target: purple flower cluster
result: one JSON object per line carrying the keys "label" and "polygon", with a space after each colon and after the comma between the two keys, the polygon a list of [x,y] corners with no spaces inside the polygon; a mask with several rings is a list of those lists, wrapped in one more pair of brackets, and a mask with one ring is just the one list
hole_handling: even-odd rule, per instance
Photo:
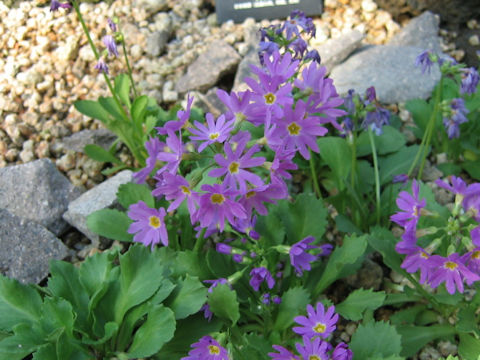
{"label": "purple flower cluster", "polygon": [[[251,88],[243,92],[229,94],[222,90],[218,90],[218,96],[228,110],[216,119],[212,114],[206,114],[206,123],[195,121],[192,125],[189,121],[193,97],[189,97],[186,110],[177,112],[177,120],[170,121],[157,129],[158,134],[166,137],[164,142],[156,138],[150,139],[146,144],[148,155],[145,168],[133,175],[137,182],[142,183],[155,169],[154,178],[157,182],[152,195],[170,200],[169,212],[175,210],[186,200],[193,225],[197,223],[209,233],[224,230],[226,222],[237,230],[258,238],[253,229],[256,214],[267,215],[266,204],[288,196],[286,180],[291,177],[289,172],[297,168],[292,159],[298,151],[307,160],[310,156],[310,151],[319,152],[316,138],[327,133],[326,123],[339,127],[335,119],[345,112],[336,108],[344,102],[338,95],[331,80],[326,78],[326,69],[313,62],[304,69],[301,76],[293,82],[291,80],[299,70],[300,62],[293,59],[290,53],[281,54],[277,51],[270,56],[265,54],[263,68],[252,66],[252,71],[258,77],[244,79]],[[212,159],[208,167],[214,167],[197,178],[182,175],[181,166],[182,162],[196,156]],[[253,139],[250,133],[240,129],[244,122],[249,122],[257,127],[264,127],[264,136],[260,139]],[[198,184],[205,175],[211,178],[216,183]],[[266,154],[267,148],[273,155],[272,162],[258,153]],[[293,94],[300,92],[305,95],[295,102]]]}
{"label": "purple flower cluster", "polygon": [[324,305],[320,302],[318,302],[315,310],[312,305],[307,305],[307,311],[308,317],[304,316],[299,316],[295,317],[294,321],[301,326],[292,328],[294,332],[302,336],[303,343],[296,343],[296,349],[299,356],[280,345],[272,345],[277,352],[268,354],[272,360],[289,360],[294,359],[298,360],[305,359],[332,360],[349,360],[353,359],[353,354],[346,343],[339,343],[335,348],[326,340],[336,328],[336,324],[339,316],[335,312],[334,306],[330,306],[325,313]]}
{"label": "purple flower cluster", "polygon": [[450,105],[444,114],[443,120],[443,124],[446,129],[447,133],[449,139],[456,138],[460,137],[460,130],[459,125],[468,121],[466,115],[469,111],[466,109],[464,101],[462,98],[455,98],[450,101]]}
{"label": "purple flower cluster", "polygon": [[116,42],[115,37],[117,33],[117,28],[116,23],[110,17],[107,21],[108,26],[110,30],[114,32],[114,35],[106,35],[102,38],[102,42],[105,47],[105,51],[101,55],[96,64],[94,68],[99,72],[109,75],[109,69],[108,65],[106,61],[108,57],[118,57],[119,54]]}
{"label": "purple flower cluster", "polygon": [[[426,283],[435,289],[444,282],[448,292],[453,295],[457,290],[463,294],[465,282],[469,286],[480,279],[480,227],[478,223],[480,219],[480,182],[468,185],[459,177],[451,176],[451,184],[437,179],[436,184],[456,195],[455,206],[444,229],[418,229],[419,220],[423,216],[428,216],[432,213],[425,209],[426,201],[419,198],[419,186],[416,181],[412,181],[412,195],[405,191],[401,191],[397,199],[397,204],[401,211],[390,217],[392,221],[404,228],[404,232],[396,247],[397,252],[406,255],[401,267],[412,274],[420,270],[420,283]],[[425,247],[420,246],[418,239],[423,236],[435,233],[435,239]],[[449,245],[446,253],[442,251],[448,246],[441,246],[443,242]]]}
{"label": "purple flower cluster", "polygon": [[227,350],[218,343],[215,339],[210,336],[203,336],[198,342],[191,345],[192,349],[188,354],[188,356],[182,358],[182,360],[230,360]]}

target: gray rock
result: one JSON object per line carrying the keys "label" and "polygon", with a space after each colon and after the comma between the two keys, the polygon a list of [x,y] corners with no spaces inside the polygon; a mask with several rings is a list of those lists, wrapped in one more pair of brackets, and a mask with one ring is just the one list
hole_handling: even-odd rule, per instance
{"label": "gray rock", "polygon": [[116,198],[116,194],[120,185],[131,182],[133,173],[129,170],[124,170],[88,191],[83,194],[68,205],[68,210],[64,213],[63,218],[70,224],[81,232],[88,238],[91,240],[94,245],[98,245],[100,240],[99,236],[91,232],[87,227],[86,220],[87,216],[96,211],[114,206],[117,203]]}
{"label": "gray rock", "polygon": [[133,8],[144,9],[148,15],[152,15],[158,12],[165,11],[169,9],[168,0],[135,0],[133,6]]}
{"label": "gray rock", "polygon": [[238,66],[234,81],[234,84],[232,90],[236,92],[248,90],[249,86],[244,82],[245,77],[251,77],[256,78],[251,69],[250,65],[254,65],[261,68],[260,60],[258,54],[258,50],[252,46],[251,49],[244,58],[243,58]]}
{"label": "gray rock", "polygon": [[441,43],[439,35],[438,37],[439,29],[439,22],[440,20],[438,16],[429,11],[426,11],[421,15],[413,19],[404,27],[389,41],[388,45],[415,46],[425,50],[429,49],[436,53],[441,53]]}
{"label": "gray rock", "polygon": [[339,94],[346,94],[350,88],[362,94],[371,86],[375,87],[378,100],[383,103],[389,104],[401,102],[417,98],[425,99],[429,97],[434,87],[440,79],[440,72],[437,65],[431,68],[431,73],[422,74],[421,69],[415,66],[415,59],[424,49],[411,46],[391,46],[380,45],[376,46],[369,46],[365,49],[354,54],[341,64],[336,67],[329,73]]}
{"label": "gray rock", "polygon": [[81,193],[80,189],[74,187],[66,177],[60,173],[50,159],[42,159],[20,165],[10,166],[0,169],[0,208],[6,209],[15,215],[30,220],[34,221],[42,225],[57,236],[61,235],[67,228],[68,224],[62,219],[62,215],[67,209],[69,202],[78,197]]}
{"label": "gray rock", "polygon": [[366,36],[356,29],[351,31],[338,37],[339,38],[330,39],[326,42],[317,48],[321,58],[321,64],[325,66],[328,72],[332,70],[333,67],[339,64],[343,61],[355,50],[360,47],[362,41]]}
{"label": "gray rock", "polygon": [[383,271],[380,265],[373,261],[367,258],[362,265],[362,267],[355,273],[351,275],[346,278],[346,282],[353,287],[360,288],[378,290],[382,284],[383,278]]}
{"label": "gray rock", "polygon": [[147,39],[146,50],[147,54],[148,54],[155,57],[161,55],[164,51],[168,42],[169,34],[167,31],[161,30],[163,31],[156,31],[151,34]]}
{"label": "gray rock", "polygon": [[85,145],[92,144],[98,145],[107,150],[112,146],[117,137],[114,133],[107,129],[103,129],[89,130],[82,130],[62,139],[61,141],[63,145],[66,150],[74,150],[72,151],[83,153]]}
{"label": "gray rock", "polygon": [[4,209],[0,209],[0,246],[2,250],[0,253],[0,272],[4,275],[18,280],[23,283],[38,283],[49,274],[49,261],[52,259],[64,259],[68,254],[68,248],[53,234],[38,223],[17,216]]}
{"label": "gray rock", "polygon": [[203,54],[189,66],[186,74],[180,78],[176,85],[176,91],[180,93],[185,93],[191,90],[206,91],[215,85],[220,78],[225,75],[234,72],[241,59],[235,49],[223,41],[219,40],[211,43]]}
{"label": "gray rock", "polygon": [[217,96],[216,92],[218,88],[214,87],[204,94],[198,92],[192,93],[195,99],[195,107],[202,109],[206,113],[212,113],[216,119],[223,113],[224,113],[228,110],[224,103]]}

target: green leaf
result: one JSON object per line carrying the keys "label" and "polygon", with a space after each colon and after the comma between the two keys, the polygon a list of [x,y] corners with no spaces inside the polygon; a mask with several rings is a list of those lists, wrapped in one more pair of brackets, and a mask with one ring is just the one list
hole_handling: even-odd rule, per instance
{"label": "green leaf", "polygon": [[148,96],[144,95],[141,96],[135,99],[133,105],[131,109],[131,113],[133,120],[136,124],[137,128],[142,129],[143,120],[147,110],[147,105],[149,100]]}
{"label": "green leaf", "polygon": [[342,214],[340,214],[335,217],[335,223],[338,230],[345,233],[361,235],[362,233],[360,229],[346,216]]}
{"label": "green leaf", "polygon": [[[411,306],[410,307],[396,311],[389,319],[393,325],[401,325],[414,324],[417,317],[421,312],[426,310],[426,305],[421,304],[417,305]],[[390,293],[387,299],[392,295]]]}
{"label": "green leaf", "polygon": [[119,327],[117,323],[113,322],[108,322],[104,324],[103,335],[99,338],[94,339],[94,340],[86,338],[83,338],[82,341],[85,344],[95,346],[99,346],[104,344],[111,339],[116,335],[119,329]]}
{"label": "green leaf", "polygon": [[110,162],[116,164],[122,164],[122,161],[117,158],[111,153],[98,145],[94,144],[87,144],[84,148],[84,153],[89,157],[94,160],[101,162]]}
{"label": "green leaf", "polygon": [[99,120],[104,124],[108,125],[111,120],[109,114],[102,106],[99,102],[90,100],[78,100],[74,102],[75,109],[84,115]]}
{"label": "green leaf", "polygon": [[345,238],[342,247],[336,247],[328,259],[326,267],[322,274],[321,278],[319,279],[314,293],[319,294],[340,277],[344,268],[348,265],[353,264],[363,255],[367,247],[366,235],[359,236],[353,235]]}
{"label": "green leaf", "polygon": [[461,166],[471,177],[475,179],[480,180],[480,162],[478,161],[466,161],[461,164]]}
{"label": "green leaf", "polygon": [[[395,152],[399,150],[404,146],[406,142],[405,137],[402,133],[391,126],[386,126],[382,127],[383,133],[378,136],[374,136],[374,140],[376,149],[379,155],[383,155]],[[359,136],[356,143],[357,147],[357,156],[359,157],[372,154],[372,152],[368,132],[363,131]]]}
{"label": "green leaf", "polygon": [[336,312],[346,319],[356,321],[362,319],[363,313],[367,310],[375,310],[382,305],[384,301],[386,296],[384,291],[375,292],[371,289],[366,290],[362,289],[358,289],[353,292],[341,303],[336,306]]}
{"label": "green leaf", "polygon": [[42,302],[41,298],[37,291],[30,286],[21,284],[16,280],[8,278],[0,274],[0,330],[12,331],[13,326],[22,323],[30,324],[35,322],[39,319]]}
{"label": "green leaf", "polygon": [[150,356],[159,351],[165,343],[172,339],[175,331],[176,325],[174,314],[171,310],[161,305],[156,305],[147,313],[147,319],[143,325],[136,331],[132,344],[129,349],[129,358],[141,358]]}
{"label": "green leaf", "polygon": [[45,343],[44,336],[38,329],[38,327],[30,324],[23,323],[15,326],[14,329],[14,335],[8,337],[0,341],[0,359],[21,360],[26,356],[34,351]]}
{"label": "green leaf", "polygon": [[368,322],[370,323],[360,325],[352,336],[349,347],[355,355],[355,360],[369,360],[375,357],[383,358],[391,356],[399,356],[402,349],[401,342],[401,337],[397,332],[394,326],[384,322]]}
{"label": "green leaf", "polygon": [[401,355],[408,357],[412,356],[417,353],[420,349],[428,343],[438,338],[446,337],[455,334],[455,328],[449,325],[416,326],[404,325],[406,326],[397,326],[397,330],[402,338],[402,348]]}
{"label": "green leaf", "polygon": [[132,182],[120,185],[117,194],[117,198],[120,204],[127,210],[131,204],[137,203],[141,201],[145,202],[149,207],[154,208],[155,206],[155,198],[151,195],[151,190],[148,185],[142,184],[138,184]]}
{"label": "green leaf", "polygon": [[162,271],[162,265],[158,262],[156,257],[147,247],[138,244],[133,246],[124,254],[119,257],[121,271],[120,280],[120,295],[115,307],[115,321],[120,324],[126,312],[131,308],[152,297],[159,288],[163,279],[161,275]]}
{"label": "green leaf", "polygon": [[432,105],[421,99],[414,99],[406,102],[405,107],[411,114],[415,123],[419,127],[414,130],[415,136],[420,139],[423,135],[431,116],[433,109]]}
{"label": "green leaf", "polygon": [[351,160],[352,156],[351,149],[346,140],[339,137],[322,137],[317,140],[317,143],[320,149],[320,155],[332,171],[335,177],[337,186],[340,191],[344,188],[344,182],[351,170],[352,164]]}
{"label": "green leaf", "polygon": [[279,306],[278,313],[274,325],[274,330],[283,331],[290,327],[293,322],[294,317],[305,310],[307,305],[310,301],[310,296],[309,292],[305,289],[301,287],[293,287],[284,292],[282,296],[282,301]]}
{"label": "green leaf", "polygon": [[117,256],[117,251],[109,252],[97,253],[92,256],[87,257],[82,263],[78,270],[79,280],[85,289],[89,297],[93,297],[98,291],[107,286],[106,281],[107,283],[108,276],[113,266],[113,261]]}
{"label": "green leaf", "polygon": [[208,294],[208,302],[210,309],[214,315],[224,319],[230,320],[233,327],[240,318],[239,305],[236,292],[229,287],[229,286],[225,284],[221,284],[213,288],[212,292]]}
{"label": "green leaf", "polygon": [[478,339],[469,334],[465,333],[459,333],[460,342],[458,348],[458,352],[462,359],[467,360],[477,360],[480,356],[479,357],[480,351],[480,339]]}
{"label": "green leaf", "polygon": [[110,239],[128,242],[133,242],[133,235],[129,234],[127,231],[132,221],[130,219],[125,213],[114,209],[101,209],[87,216],[87,226],[89,230],[99,235]]}
{"label": "green leaf", "polygon": [[164,303],[175,312],[175,319],[183,319],[192,314],[197,313],[206,301],[206,296],[207,290],[199,280],[197,277],[193,277],[187,274],[185,278],[179,282],[177,286],[171,295]]}
{"label": "green leaf", "polygon": [[[48,297],[44,299],[44,303],[42,307],[42,317],[40,321],[42,327],[45,331],[52,332],[58,329],[63,329],[63,331],[68,337],[73,338],[74,321],[75,321],[72,305],[65,299],[57,297],[53,298]],[[76,309],[77,311],[81,311],[81,309]]]}
{"label": "green leaf", "polygon": [[[281,219],[286,217],[280,217],[280,207],[276,207],[270,206],[267,216],[258,217],[255,229],[260,235],[262,239],[261,241],[265,242],[269,246],[273,246],[278,245],[283,243],[285,236],[285,227]],[[288,208],[286,210],[288,213]]]}
{"label": "green leaf", "polygon": [[115,92],[123,103],[125,105],[129,108],[131,107],[130,98],[129,100],[130,84],[130,80],[126,74],[120,74],[114,78],[114,88]]}
{"label": "green leaf", "polygon": [[474,332],[478,331],[478,327],[476,319],[476,314],[477,307],[471,304],[459,310],[458,315],[458,320],[456,326],[457,330],[461,332]]}
{"label": "green leaf", "polygon": [[43,346],[40,347],[37,352],[35,352],[33,356],[33,360],[57,360],[56,351],[55,347],[52,343],[48,343]]}
{"label": "green leaf", "polygon": [[109,125],[109,129],[111,130],[118,135],[117,133],[121,123],[125,120],[122,119],[124,119],[120,111],[118,106],[113,97],[101,97],[97,100],[100,104],[113,118]]}
{"label": "green leaf", "polygon": [[371,230],[368,240],[369,245],[377,251],[383,256],[383,260],[386,265],[400,274],[405,275],[406,272],[401,266],[403,260],[401,255],[395,251],[395,245],[397,240],[390,230],[380,227],[376,227]]}
{"label": "green leaf", "polygon": [[393,154],[379,158],[379,162],[380,182],[382,185],[392,181],[394,176],[400,174],[407,173],[418,150],[420,146],[416,145],[404,147],[397,152]]}

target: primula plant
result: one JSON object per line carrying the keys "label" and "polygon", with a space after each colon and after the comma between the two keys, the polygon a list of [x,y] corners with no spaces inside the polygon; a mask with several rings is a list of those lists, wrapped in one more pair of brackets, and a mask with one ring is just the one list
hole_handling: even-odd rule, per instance
{"label": "primula plant", "polygon": [[[451,206],[439,206],[429,186],[411,178],[416,170],[420,179],[431,144],[434,151],[446,151],[452,162],[442,167],[446,174],[458,174],[462,166],[474,177],[476,167],[468,167],[478,150],[474,138],[478,104],[478,72],[424,52],[417,61],[426,74],[435,60],[441,62],[442,76],[430,102],[412,101],[407,104],[418,126],[414,130],[421,144],[407,146],[398,118],[378,102],[373,86],[361,95],[352,90],[343,98],[338,94],[317,52],[308,49],[308,38],[315,36],[313,21],[297,10],[283,23],[260,30],[259,55],[261,66],[251,66],[253,76],[245,79],[248,89],[241,92],[216,91],[228,110],[217,117],[194,110],[194,97],[187,94],[186,106],[163,111],[154,100],[136,93],[118,21],[110,20],[100,53],[92,42],[76,1],[66,2],[51,1],[51,10],[75,10],[97,59],[95,70],[103,74],[113,96],[96,101],[84,100],[75,103],[78,110],[105,123],[131,151],[137,162],[132,182],[118,187],[118,208],[100,210],[88,216],[87,225],[94,233],[123,242],[124,246],[91,256],[78,266],[53,260],[47,287],[33,287],[0,276],[0,358],[21,359],[32,353],[34,359],[138,359],[232,360],[253,359],[296,360],[403,360],[414,357],[423,346],[442,338],[458,343],[458,359],[477,360],[480,349],[478,322],[480,263],[480,184],[454,176],[435,184],[456,198]],[[336,293],[340,280],[360,271],[367,257],[382,256],[384,265],[402,278],[398,283],[383,279],[383,290],[357,288],[347,294]],[[90,146],[86,153],[115,165],[110,172],[127,167],[114,156],[115,148],[106,151]],[[109,58],[120,56],[121,44],[129,74],[110,79]],[[356,329],[348,340],[338,334],[351,321]],[[326,240],[325,232],[334,225],[335,235]],[[337,217],[329,225],[329,213]]]}

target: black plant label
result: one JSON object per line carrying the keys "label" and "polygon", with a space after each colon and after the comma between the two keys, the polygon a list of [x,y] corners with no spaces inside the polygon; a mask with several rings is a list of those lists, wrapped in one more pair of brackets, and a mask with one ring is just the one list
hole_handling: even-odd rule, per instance
{"label": "black plant label", "polygon": [[282,19],[288,17],[292,10],[301,10],[308,16],[317,15],[321,14],[323,9],[323,0],[216,0],[216,10],[218,23],[222,23],[230,19],[238,23],[249,17],[259,20],[266,19]]}

